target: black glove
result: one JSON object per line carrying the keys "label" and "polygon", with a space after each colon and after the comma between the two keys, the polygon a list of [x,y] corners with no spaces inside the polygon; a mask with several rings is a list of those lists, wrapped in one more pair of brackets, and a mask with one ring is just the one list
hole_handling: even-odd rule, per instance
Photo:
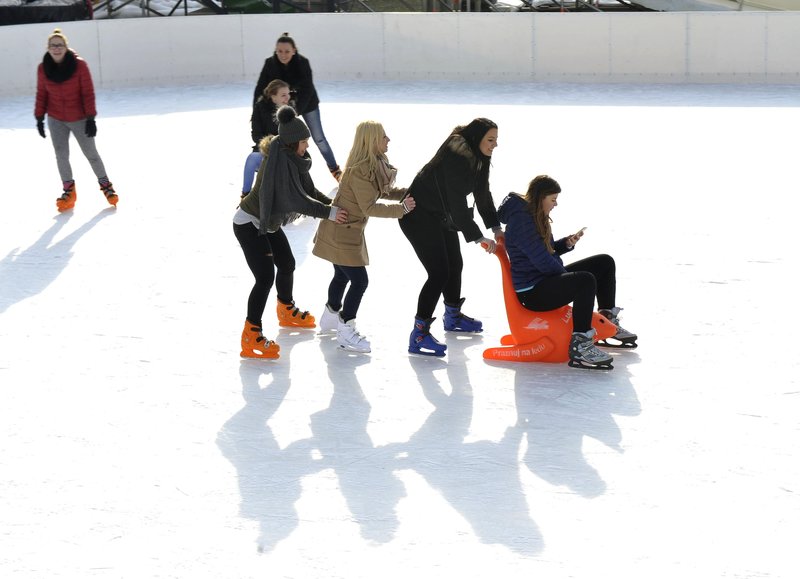
{"label": "black glove", "polygon": [[96,124],[95,119],[90,117],[86,119],[85,126],[85,135],[91,138],[95,137],[97,133],[97,128]]}
{"label": "black glove", "polygon": [[39,134],[42,138],[46,138],[46,135],[44,125],[44,117],[42,116],[43,117],[38,117],[36,118],[37,124],[37,129]]}

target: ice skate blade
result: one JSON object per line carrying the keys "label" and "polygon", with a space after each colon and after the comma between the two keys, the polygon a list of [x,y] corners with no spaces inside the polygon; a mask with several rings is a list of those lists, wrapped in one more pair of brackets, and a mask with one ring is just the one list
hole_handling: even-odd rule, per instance
{"label": "ice skate blade", "polygon": [[[638,347],[638,345],[635,341],[620,341],[613,338],[609,338],[602,340],[600,340],[595,344],[601,347],[611,348],[618,349],[633,349]],[[610,342],[609,340],[615,340],[614,342]]]}
{"label": "ice skate blade", "polygon": [[419,349],[413,349],[409,348],[408,351],[409,354],[417,356],[430,357],[443,357],[447,354],[445,350],[430,350],[430,351]]}
{"label": "ice skate blade", "polygon": [[276,359],[280,358],[279,353],[261,353],[241,351],[239,356],[246,359]]}
{"label": "ice skate blade", "polygon": [[283,321],[279,321],[279,326],[286,328],[309,329],[316,329],[316,324],[312,322],[309,324],[308,322],[300,323],[295,323]]}
{"label": "ice skate blade", "polygon": [[613,366],[610,362],[594,364],[590,364],[576,360],[571,360],[567,363],[570,367],[589,370],[612,370]]}
{"label": "ice skate blade", "polygon": [[371,353],[371,349],[367,349],[359,348],[342,344],[338,344],[338,350],[350,353],[360,353],[364,354]]}
{"label": "ice skate blade", "polygon": [[447,332],[461,333],[474,334],[478,334],[483,332],[483,329],[477,330],[470,330],[455,328],[445,328],[446,333]]}

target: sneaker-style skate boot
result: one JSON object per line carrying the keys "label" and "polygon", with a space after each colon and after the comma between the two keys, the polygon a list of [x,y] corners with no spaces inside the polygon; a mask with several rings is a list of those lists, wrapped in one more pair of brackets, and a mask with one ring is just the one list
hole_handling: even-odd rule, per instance
{"label": "sneaker-style skate boot", "polygon": [[366,353],[371,352],[371,346],[368,340],[356,330],[355,319],[352,319],[347,322],[342,321],[340,317],[339,318],[337,329],[337,339],[340,349],[353,352]]}
{"label": "sneaker-style skate boot", "polygon": [[100,184],[100,188],[106,199],[111,206],[116,206],[118,199],[118,195],[116,194],[112,184],[109,182],[106,184]]}
{"label": "sneaker-style skate boot", "polygon": [[435,318],[423,319],[419,318],[415,318],[414,328],[410,334],[408,352],[411,354],[417,354],[429,356],[443,357],[448,346],[440,342],[433,337],[430,333],[430,327]]}
{"label": "sneaker-style skate boot", "polygon": [[339,320],[339,312],[333,309],[327,304],[326,304],[320,319],[319,326],[319,333],[332,333],[337,331]]}
{"label": "sneaker-style skate boot", "polygon": [[280,348],[277,343],[271,340],[267,340],[262,333],[262,328],[246,321],[243,330],[241,340],[241,351],[240,356],[247,358],[274,359],[279,358],[279,352]]}
{"label": "sneaker-style skate boot", "polygon": [[597,342],[600,346],[616,348],[627,348],[629,349],[636,348],[638,344],[636,342],[638,336],[620,326],[619,319],[619,313],[623,308],[615,307],[611,309],[605,309],[599,310],[599,313],[605,317],[617,327],[617,332],[613,337]]}
{"label": "sneaker-style skate boot", "polygon": [[284,303],[279,300],[277,302],[277,314],[279,325],[283,327],[312,328],[316,327],[315,321],[315,317],[307,311],[301,311],[293,303],[289,304]]}
{"label": "sneaker-style skate boot", "polygon": [[58,212],[64,212],[73,208],[76,202],[77,196],[74,181],[69,187],[64,189],[63,193],[56,201]]}
{"label": "sneaker-style skate boot", "polygon": [[461,308],[466,298],[461,298],[456,305],[449,305],[445,302],[445,314],[443,320],[445,331],[466,332],[474,332],[472,333],[482,332],[482,322],[465,315],[461,312]]}
{"label": "sneaker-style skate boot", "polygon": [[593,328],[586,332],[573,332],[569,346],[569,355],[570,359],[568,365],[572,367],[587,369],[613,369],[612,363],[612,357],[602,351],[594,345],[593,338],[596,332]]}

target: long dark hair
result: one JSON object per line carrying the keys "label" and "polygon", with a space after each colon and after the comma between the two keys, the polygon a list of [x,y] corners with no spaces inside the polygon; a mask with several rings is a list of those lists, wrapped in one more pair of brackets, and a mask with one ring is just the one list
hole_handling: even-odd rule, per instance
{"label": "long dark hair", "polygon": [[542,206],[542,200],[549,195],[560,193],[561,189],[557,181],[547,175],[539,175],[530,182],[526,193],[524,197],[527,203],[527,210],[532,216],[538,232],[543,239],[546,247],[549,253],[553,254],[554,250],[551,240],[552,239],[551,218],[544,213]]}
{"label": "long dark hair", "polygon": [[455,127],[439,148],[431,160],[424,166],[420,172],[425,172],[438,166],[444,156],[445,156],[454,137],[459,136],[463,138],[469,146],[478,161],[477,165],[480,173],[484,174],[488,180],[489,163],[490,157],[485,156],[480,150],[480,143],[487,132],[491,129],[498,129],[497,124],[486,118],[476,118],[468,124]]}

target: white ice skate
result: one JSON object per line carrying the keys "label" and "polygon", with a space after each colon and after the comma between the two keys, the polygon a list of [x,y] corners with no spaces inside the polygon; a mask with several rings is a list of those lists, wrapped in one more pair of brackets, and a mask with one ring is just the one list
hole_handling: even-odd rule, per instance
{"label": "white ice skate", "polygon": [[338,312],[334,310],[327,304],[326,304],[319,320],[319,333],[323,334],[336,332],[339,324],[339,317]]}
{"label": "white ice skate", "polygon": [[355,319],[352,319],[345,323],[339,318],[337,329],[337,340],[339,344],[339,348],[347,351],[363,353],[367,353],[371,352],[370,342],[356,330]]}

